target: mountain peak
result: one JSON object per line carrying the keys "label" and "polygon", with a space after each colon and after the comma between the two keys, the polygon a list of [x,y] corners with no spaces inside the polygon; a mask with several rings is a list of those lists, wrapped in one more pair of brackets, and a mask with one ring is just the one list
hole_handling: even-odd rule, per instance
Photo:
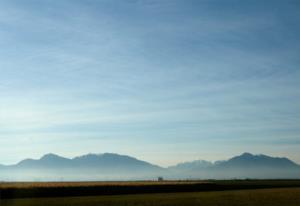
{"label": "mountain peak", "polygon": [[49,160],[62,159],[66,159],[62,157],[53,153],[49,153],[44,155],[39,159],[42,160]]}
{"label": "mountain peak", "polygon": [[239,156],[241,157],[253,157],[254,155],[248,152],[244,152],[244,153]]}
{"label": "mountain peak", "polygon": [[254,155],[250,153],[244,153],[239,156],[236,156],[232,158],[227,161],[223,161],[220,165],[233,167],[246,168],[259,168],[257,167],[264,168],[268,167],[271,168],[277,168],[294,167],[298,167],[298,165],[290,160],[286,158],[273,157],[261,154],[257,155]]}

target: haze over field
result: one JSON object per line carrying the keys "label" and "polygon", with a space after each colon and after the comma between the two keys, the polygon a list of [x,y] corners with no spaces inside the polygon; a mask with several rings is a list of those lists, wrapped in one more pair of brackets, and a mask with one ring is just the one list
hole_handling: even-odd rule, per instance
{"label": "haze over field", "polygon": [[204,179],[244,179],[248,178],[263,179],[300,179],[300,165],[297,164],[286,158],[272,157],[264,155],[255,155],[248,153],[244,153],[226,160],[211,162],[203,160],[197,160],[178,164],[173,166],[163,167],[146,162],[129,156],[110,153],[102,154],[89,154],[76,157],[71,159],[59,156],[55,154],[47,154],[38,159],[25,159],[14,165],[0,166],[0,181],[80,181],[135,180],[156,180],[159,176],[169,180],[179,179],[183,180]]}
{"label": "haze over field", "polygon": [[[279,157],[286,157],[300,164],[300,14],[300,0],[244,0],[240,1],[172,0],[42,0],[0,1],[0,164],[13,165],[25,157],[40,157],[49,152],[68,158],[56,160],[54,164],[64,164],[74,157],[83,154],[105,151],[137,157],[147,163],[139,163],[161,170],[178,163],[201,159],[212,161],[228,159],[245,151]],[[196,165],[216,167],[209,162],[196,162],[178,166],[176,170]],[[194,177],[195,173],[189,172],[190,177]]]}

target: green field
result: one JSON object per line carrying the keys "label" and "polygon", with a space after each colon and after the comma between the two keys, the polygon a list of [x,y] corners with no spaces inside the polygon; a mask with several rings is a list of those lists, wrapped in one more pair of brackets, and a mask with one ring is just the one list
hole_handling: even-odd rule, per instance
{"label": "green field", "polygon": [[191,206],[247,206],[300,206],[300,188],[283,188],[279,189],[268,189],[246,190],[240,190],[212,192],[173,193],[159,194],[120,195],[104,196],[69,197],[53,198],[33,198],[15,199],[1,200],[1,206],[39,206],[43,205],[50,206],[106,206],[111,206],[115,205],[120,206]]}

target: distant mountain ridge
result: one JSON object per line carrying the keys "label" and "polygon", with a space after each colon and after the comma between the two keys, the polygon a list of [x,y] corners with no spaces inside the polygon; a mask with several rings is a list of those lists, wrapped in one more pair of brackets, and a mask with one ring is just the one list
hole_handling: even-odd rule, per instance
{"label": "distant mountain ridge", "polygon": [[97,154],[88,154],[81,156],[75,157],[70,159],[54,154],[50,153],[43,156],[39,159],[25,159],[14,165],[9,166],[11,167],[20,168],[52,168],[52,169],[57,167],[62,168],[76,167],[95,168],[100,168],[105,169],[109,168],[122,167],[133,167],[136,169],[144,167],[148,169],[153,168],[160,169],[160,167],[141,160],[139,160],[133,157],[111,153]]}
{"label": "distant mountain ridge", "polygon": [[128,156],[111,153],[95,154],[87,154],[69,159],[55,154],[50,153],[43,156],[39,159],[25,159],[14,165],[11,165],[0,167],[0,180],[26,181],[40,181],[49,180],[53,181],[62,180],[66,180],[70,181],[77,180],[122,180],[145,179],[149,179],[164,173],[165,169],[156,165]]}
{"label": "distant mountain ridge", "polygon": [[197,169],[201,168],[205,168],[213,166],[213,163],[205,160],[193,160],[195,161],[187,162],[179,163],[179,164],[172,166],[168,167],[168,169],[181,170],[181,169],[184,170]]}
{"label": "distant mountain ridge", "polygon": [[272,157],[265,155],[262,154],[258,155],[254,155],[250,153],[243,153],[242,155],[233,157],[227,161],[222,161],[217,164],[224,166],[239,167],[243,166],[244,168],[249,167],[254,167],[252,166],[259,167],[299,167],[299,165],[298,165],[287,158],[277,157]]}
{"label": "distant mountain ridge", "polygon": [[197,161],[182,163],[168,168],[176,172],[180,175],[183,172],[191,178],[195,178],[199,177],[206,178],[229,179],[242,178],[256,178],[261,179],[268,178],[266,179],[281,178],[285,179],[288,178],[300,178],[300,165],[299,165],[285,157],[272,157],[262,154],[258,155],[254,155],[250,153],[245,153],[231,158],[227,160],[217,161],[213,163],[201,160]]}
{"label": "distant mountain ridge", "polygon": [[14,165],[0,165],[0,181],[7,180],[19,181],[28,180],[30,181],[35,180],[40,181],[47,180],[126,180],[149,179],[155,179],[159,176],[163,176],[170,179],[221,179],[244,178],[300,178],[300,166],[287,158],[272,157],[265,155],[254,155],[250,153],[244,153],[226,160],[211,162],[203,160],[199,160],[181,163],[176,165],[165,168],[125,155],[111,153],[95,154],[88,154],[72,158],[67,158],[54,154],[50,153],[43,156],[39,159],[25,159]]}

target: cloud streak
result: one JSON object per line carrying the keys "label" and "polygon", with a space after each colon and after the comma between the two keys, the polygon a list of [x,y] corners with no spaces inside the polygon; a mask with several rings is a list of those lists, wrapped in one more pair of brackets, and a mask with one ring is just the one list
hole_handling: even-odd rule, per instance
{"label": "cloud streak", "polygon": [[[299,67],[299,18],[297,14],[299,5],[293,1],[289,2],[271,1],[272,8],[257,1],[233,3],[236,7],[229,7],[219,2],[193,1],[186,2],[182,1],[62,1],[58,2],[44,1],[34,1],[22,2],[0,2],[0,73],[0,140],[5,146],[5,150],[0,151],[0,162],[7,163],[28,156],[40,155],[55,149],[62,155],[71,155],[89,152],[123,152],[165,165],[179,161],[173,157],[178,155],[190,160],[202,155],[207,159],[224,159],[217,155],[231,156],[242,150],[264,153],[264,149],[274,155],[283,154],[289,144],[298,148],[295,139],[299,138],[300,112]],[[207,148],[216,148],[219,152],[215,155]],[[299,153],[286,152],[289,156],[296,157]],[[148,145],[148,149],[143,152],[140,145]],[[165,159],[161,159],[154,152],[165,155]],[[24,142],[15,148],[15,142]]]}

